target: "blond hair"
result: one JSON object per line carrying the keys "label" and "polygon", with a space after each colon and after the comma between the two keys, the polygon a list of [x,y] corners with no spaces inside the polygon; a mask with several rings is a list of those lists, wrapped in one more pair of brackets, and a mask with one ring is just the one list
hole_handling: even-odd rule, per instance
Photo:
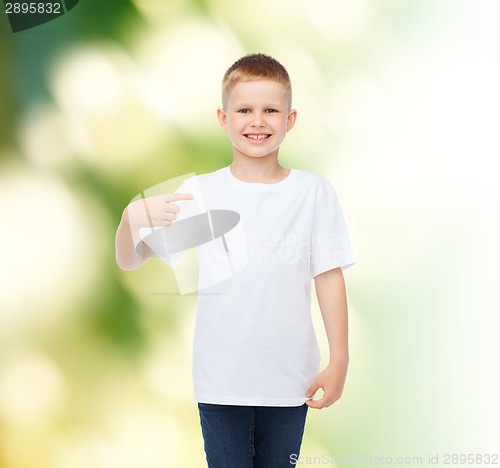
{"label": "blond hair", "polygon": [[226,72],[222,81],[222,100],[224,107],[227,101],[228,94],[237,83],[250,81],[267,80],[275,81],[281,83],[285,88],[289,95],[289,101],[291,107],[291,81],[287,71],[284,66],[275,59],[270,56],[259,53],[247,55],[236,61]]}

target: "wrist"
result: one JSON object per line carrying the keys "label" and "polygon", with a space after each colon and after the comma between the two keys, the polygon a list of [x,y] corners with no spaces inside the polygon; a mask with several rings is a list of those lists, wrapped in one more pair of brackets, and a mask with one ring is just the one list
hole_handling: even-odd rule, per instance
{"label": "wrist", "polygon": [[333,366],[338,367],[340,366],[347,367],[349,363],[349,356],[347,352],[335,352],[331,354],[329,364],[328,366]]}

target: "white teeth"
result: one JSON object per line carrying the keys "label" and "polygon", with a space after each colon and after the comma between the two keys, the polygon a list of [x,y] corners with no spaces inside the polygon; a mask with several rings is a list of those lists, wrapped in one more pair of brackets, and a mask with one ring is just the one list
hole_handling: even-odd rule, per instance
{"label": "white teeth", "polygon": [[248,138],[256,140],[262,140],[268,137],[268,135],[266,134],[260,134],[258,135],[246,135],[247,137]]}

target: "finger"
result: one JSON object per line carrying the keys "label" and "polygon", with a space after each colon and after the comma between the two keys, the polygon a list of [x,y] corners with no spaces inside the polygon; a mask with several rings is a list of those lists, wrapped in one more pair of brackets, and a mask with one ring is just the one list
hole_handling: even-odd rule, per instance
{"label": "finger", "polygon": [[166,208],[167,212],[172,213],[179,213],[181,209],[179,206],[173,203],[166,202]]}
{"label": "finger", "polygon": [[317,409],[321,409],[325,407],[330,406],[328,399],[325,395],[325,394],[318,400],[314,400],[312,399],[305,402],[308,403],[310,407]]}
{"label": "finger", "polygon": [[194,199],[194,194],[186,193],[172,193],[162,196],[163,200],[169,203],[171,202],[183,200],[190,200]]}
{"label": "finger", "polygon": [[313,397],[313,396],[320,387],[319,383],[316,381],[315,380],[308,390],[306,394],[306,397],[309,398]]}
{"label": "finger", "polygon": [[307,400],[306,403],[310,408],[317,409],[322,409],[323,407],[320,403],[321,400]]}
{"label": "finger", "polygon": [[173,221],[177,219],[177,215],[173,212],[167,212],[161,215],[163,220]]}

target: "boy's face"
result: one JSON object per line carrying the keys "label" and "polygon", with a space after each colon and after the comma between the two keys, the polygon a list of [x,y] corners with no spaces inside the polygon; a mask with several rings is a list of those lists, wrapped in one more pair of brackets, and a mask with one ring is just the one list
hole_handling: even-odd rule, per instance
{"label": "boy's face", "polygon": [[254,158],[260,158],[274,154],[277,156],[279,148],[287,133],[294,125],[296,118],[296,111],[290,108],[290,97],[285,87],[280,82],[265,80],[240,82],[232,88],[228,94],[224,109],[218,108],[218,117],[220,125],[228,132],[233,148],[235,158],[239,156]]}

